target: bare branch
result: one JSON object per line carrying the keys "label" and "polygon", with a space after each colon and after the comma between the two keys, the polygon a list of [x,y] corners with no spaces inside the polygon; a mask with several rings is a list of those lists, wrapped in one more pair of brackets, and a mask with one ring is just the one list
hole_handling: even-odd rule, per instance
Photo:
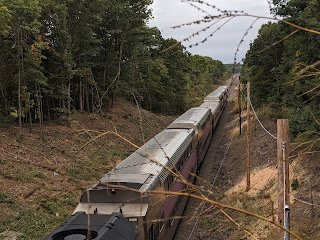
{"label": "bare branch", "polygon": [[204,197],[193,194],[181,192],[160,191],[142,191],[135,189],[130,188],[122,185],[115,185],[104,183],[100,183],[107,186],[111,188],[119,188],[128,190],[136,192],[142,194],[140,195],[149,194],[158,194],[176,196],[185,196],[194,198],[211,204],[221,208],[230,209],[259,219],[270,223],[280,228],[300,240],[302,240],[302,238],[297,235],[293,232],[287,229],[279,224],[275,222],[270,219],[266,218],[254,213],[241,209],[221,203]]}

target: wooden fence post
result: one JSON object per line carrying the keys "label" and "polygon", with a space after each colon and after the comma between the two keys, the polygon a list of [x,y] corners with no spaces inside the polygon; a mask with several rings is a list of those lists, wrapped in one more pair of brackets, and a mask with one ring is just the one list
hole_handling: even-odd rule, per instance
{"label": "wooden fence post", "polygon": [[242,132],[241,127],[241,79],[239,74],[239,78],[238,91],[238,97],[239,113],[239,122],[240,136]]}
{"label": "wooden fence post", "polygon": [[250,82],[248,82],[247,85],[247,182],[246,191],[248,192],[250,189]]}
{"label": "wooden fence post", "polygon": [[[278,179],[278,216],[279,224],[283,225],[286,217],[285,210],[285,205],[289,205],[289,193],[290,189],[289,174],[289,159],[288,161],[289,153],[289,123],[288,119],[277,119],[277,145]],[[290,229],[290,225],[288,225],[288,229]],[[283,230],[282,233],[283,236]]]}

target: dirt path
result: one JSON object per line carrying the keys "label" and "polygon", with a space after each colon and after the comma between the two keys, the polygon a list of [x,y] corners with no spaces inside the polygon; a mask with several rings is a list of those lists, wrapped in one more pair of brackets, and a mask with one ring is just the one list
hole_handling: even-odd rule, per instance
{"label": "dirt path", "polygon": [[[227,104],[216,128],[205,159],[198,175],[203,181],[197,179],[196,185],[202,186],[215,192],[217,196],[227,190],[232,186],[233,173],[225,167],[231,164],[231,159],[226,152],[229,147],[232,136],[231,135],[231,129],[235,127],[236,122],[233,122],[234,114],[230,114],[233,104],[232,100],[235,93],[234,89],[236,84],[234,82],[232,88]],[[203,205],[201,201],[194,199],[189,199],[174,239],[179,240],[209,239],[206,235],[202,222],[199,217],[201,215],[206,213],[208,206],[203,207]],[[224,239],[223,237],[218,239]]]}

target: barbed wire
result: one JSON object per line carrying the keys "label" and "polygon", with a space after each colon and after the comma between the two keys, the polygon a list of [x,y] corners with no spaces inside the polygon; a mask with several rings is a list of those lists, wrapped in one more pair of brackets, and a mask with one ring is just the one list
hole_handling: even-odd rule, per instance
{"label": "barbed wire", "polygon": [[[319,31],[314,30],[303,27],[297,25],[287,21],[279,18],[275,16],[273,17],[259,16],[260,15],[249,14],[243,11],[233,10],[223,10],[213,5],[201,0],[181,0],[182,3],[188,4],[194,8],[206,14],[206,16],[200,20],[193,21],[185,24],[182,24],[171,27],[173,29],[180,28],[186,26],[190,26],[195,24],[208,23],[214,20],[219,19],[239,17],[251,17],[259,19],[263,19],[272,20],[286,24],[298,29],[320,35]],[[165,49],[161,52],[165,52],[173,48],[183,43],[181,42],[189,41],[193,37],[201,32],[208,30],[206,26],[205,28],[197,32],[197,34],[193,34],[188,37]],[[210,13],[201,7],[195,4],[203,5],[217,11],[221,13],[216,15]],[[203,40],[192,45],[193,46],[197,46],[202,43],[206,42],[207,38],[212,37],[214,33],[221,29],[221,27],[215,31],[206,38],[205,41]],[[266,0],[269,6],[270,11],[272,11],[272,4],[270,0]],[[242,59],[239,63],[244,60]],[[280,40],[280,42],[284,40]]]}
{"label": "barbed wire", "polygon": [[246,31],[245,33],[242,37],[237,47],[234,57],[234,67],[235,67],[237,59],[237,53],[239,52],[241,44],[245,41],[244,40],[245,36],[249,34],[250,29],[252,29],[254,24],[260,19],[258,18],[256,18],[249,27]]}
{"label": "barbed wire", "polygon": [[[204,43],[218,31],[226,24],[234,18],[235,17],[231,17],[222,24],[215,30],[209,35],[201,41],[197,43],[190,45],[189,44],[189,48],[191,48],[195,46],[199,46],[197,45],[202,44]],[[221,19],[216,22],[216,23],[220,21],[221,20],[223,19]],[[208,30],[210,28],[209,26]]]}

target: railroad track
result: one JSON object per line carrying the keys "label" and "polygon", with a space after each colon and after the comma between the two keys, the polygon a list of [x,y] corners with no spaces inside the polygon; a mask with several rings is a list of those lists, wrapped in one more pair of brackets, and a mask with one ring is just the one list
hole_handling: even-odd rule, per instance
{"label": "railroad track", "polygon": [[[169,195],[164,192],[181,192],[194,181],[195,176],[203,162],[212,138],[212,134],[218,134],[219,119],[221,118],[220,123],[224,121],[225,112],[229,112],[229,103],[226,111],[224,111],[230,92],[233,88],[232,83],[236,82],[238,75],[233,75],[226,86],[221,86],[207,96],[199,107],[191,108],[174,121],[165,129],[159,133],[100,179],[99,183],[93,185],[81,196],[80,201],[73,214],[67,221],[45,239],[50,240],[81,239],[112,240],[164,240],[175,239],[174,237],[179,221],[176,217],[181,215],[188,199],[187,196]],[[220,159],[216,158],[212,161],[219,165]],[[220,147],[226,138],[220,140]],[[202,169],[210,169],[203,165]]]}
{"label": "railroad track", "polygon": [[[203,181],[196,181],[195,185],[200,187],[204,186],[204,180],[208,183],[205,186],[206,189],[213,189],[214,192],[217,188],[221,191],[225,191],[231,187],[230,182],[231,177],[228,171],[225,167],[230,160],[226,154],[230,141],[230,129],[234,126],[232,125],[233,115],[229,113],[233,106],[233,97],[235,93],[234,89],[236,82],[234,82],[225,108],[224,112],[223,112],[214,132],[208,151],[198,174],[198,177],[203,180]],[[208,204],[203,207],[203,203],[199,200],[190,198],[183,213],[182,218],[176,232],[174,239],[177,240],[188,240],[211,239],[207,234],[200,217],[201,214],[208,214],[204,211],[210,206]],[[224,239],[228,236],[222,236],[218,239]],[[218,192],[217,195],[218,195],[222,192]],[[213,185],[211,184],[215,181]]]}

